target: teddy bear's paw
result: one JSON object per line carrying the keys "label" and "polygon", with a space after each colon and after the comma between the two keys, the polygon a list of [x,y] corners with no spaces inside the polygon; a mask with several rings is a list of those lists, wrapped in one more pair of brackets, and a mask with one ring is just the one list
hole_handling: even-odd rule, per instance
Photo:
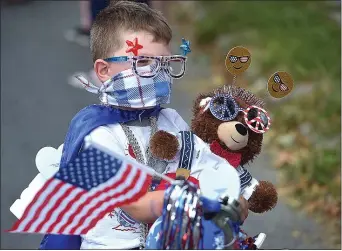
{"label": "teddy bear's paw", "polygon": [[276,206],[278,199],[278,195],[275,187],[271,182],[265,181],[259,181],[259,185],[256,188],[254,192],[249,200],[249,208],[252,212],[259,213],[263,213],[268,211],[272,209]]}
{"label": "teddy bear's paw", "polygon": [[170,161],[174,159],[179,150],[179,143],[177,137],[165,131],[161,130],[155,133],[152,137],[150,141],[150,150],[152,155],[157,158],[163,160]]}
{"label": "teddy bear's paw", "polygon": [[59,165],[62,155],[63,144],[56,149],[53,147],[45,147],[39,150],[39,151],[36,156],[35,160],[38,171],[43,175],[46,180],[52,177],[59,169]]}
{"label": "teddy bear's paw", "polygon": [[28,205],[30,204],[34,197],[38,192],[44,185],[46,181],[56,174],[59,168],[59,164],[62,154],[63,144],[57,148],[51,147],[45,147],[39,150],[36,156],[35,162],[39,173],[31,182],[28,186],[21,194],[19,199],[18,199],[11,205],[10,210],[18,219],[20,219]]}

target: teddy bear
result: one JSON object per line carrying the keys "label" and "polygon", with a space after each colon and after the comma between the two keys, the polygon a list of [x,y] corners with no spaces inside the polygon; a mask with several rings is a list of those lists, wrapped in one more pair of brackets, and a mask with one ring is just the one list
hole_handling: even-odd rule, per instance
{"label": "teddy bear", "polygon": [[[211,151],[217,155],[227,160],[238,172],[240,176],[242,194],[249,203],[249,210],[256,213],[263,213],[272,209],[276,206],[278,199],[277,191],[272,183],[267,181],[256,181],[244,166],[251,163],[260,154],[263,140],[263,135],[270,127],[271,121],[267,113],[263,108],[265,104],[261,99],[257,98],[254,94],[243,88],[231,85],[226,85],[206,94],[200,94],[194,102],[193,111],[193,117],[191,123],[191,129],[193,133],[204,141],[209,146]],[[157,158],[170,161],[175,158],[181,149],[177,136],[161,130],[156,133],[151,139],[150,144],[151,153]]]}

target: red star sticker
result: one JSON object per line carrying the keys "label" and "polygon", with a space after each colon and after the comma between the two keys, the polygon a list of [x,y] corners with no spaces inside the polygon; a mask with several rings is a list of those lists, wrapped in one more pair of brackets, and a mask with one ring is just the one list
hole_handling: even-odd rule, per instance
{"label": "red star sticker", "polygon": [[138,43],[138,39],[136,37],[133,42],[128,40],[126,40],[126,43],[130,48],[129,47],[126,51],[126,53],[132,52],[136,57],[138,54],[138,50],[143,48],[143,46]]}

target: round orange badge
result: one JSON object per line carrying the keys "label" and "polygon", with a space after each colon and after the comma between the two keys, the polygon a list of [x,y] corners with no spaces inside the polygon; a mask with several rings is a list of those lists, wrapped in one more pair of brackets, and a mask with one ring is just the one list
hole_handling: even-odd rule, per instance
{"label": "round orange badge", "polygon": [[288,95],[292,90],[294,86],[294,83],[292,77],[287,72],[281,71],[277,71],[279,72],[276,72],[269,78],[267,88],[270,95],[275,98],[282,98]]}
{"label": "round orange badge", "polygon": [[237,47],[232,48],[228,53],[226,57],[225,64],[227,69],[230,73],[234,75],[238,75],[242,73],[247,70],[250,65],[251,61],[251,55],[247,48],[241,46],[237,46]]}

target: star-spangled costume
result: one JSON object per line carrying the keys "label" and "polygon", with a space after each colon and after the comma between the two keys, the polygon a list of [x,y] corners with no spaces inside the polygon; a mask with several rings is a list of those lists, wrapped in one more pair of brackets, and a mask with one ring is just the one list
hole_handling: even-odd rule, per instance
{"label": "star-spangled costume", "polygon": [[[119,123],[136,121],[140,121],[152,116],[158,116],[157,126],[159,130],[163,130],[176,132],[189,129],[188,126],[176,111],[172,109],[163,109],[159,106],[151,109],[142,109],[131,111],[117,109],[109,106],[99,105],[91,105],[81,110],[71,121],[68,132],[65,139],[62,157],[60,166],[64,166],[77,156],[83,145],[84,137],[88,135],[94,140],[113,150],[124,153],[127,148],[127,140]],[[67,249],[71,250],[84,249],[99,249],[112,246],[119,248],[129,249],[139,246],[138,233],[122,231],[111,229],[120,223],[116,217],[111,218],[108,216],[103,219],[92,229],[85,236],[65,235],[46,235],[41,244],[40,249]],[[141,148],[145,151],[149,141],[149,126],[133,126],[131,128],[135,135]]]}

